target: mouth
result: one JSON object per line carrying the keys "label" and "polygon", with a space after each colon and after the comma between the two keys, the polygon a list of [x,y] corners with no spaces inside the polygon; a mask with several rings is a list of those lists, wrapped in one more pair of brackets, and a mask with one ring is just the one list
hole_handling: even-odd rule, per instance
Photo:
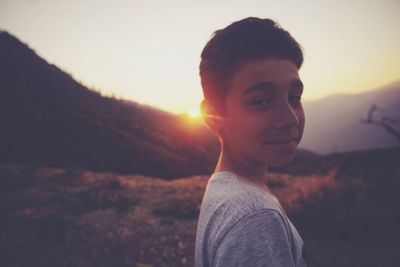
{"label": "mouth", "polygon": [[292,138],[292,139],[276,140],[278,141],[270,142],[264,142],[264,144],[271,145],[288,144],[296,144],[300,141],[299,140],[298,138]]}

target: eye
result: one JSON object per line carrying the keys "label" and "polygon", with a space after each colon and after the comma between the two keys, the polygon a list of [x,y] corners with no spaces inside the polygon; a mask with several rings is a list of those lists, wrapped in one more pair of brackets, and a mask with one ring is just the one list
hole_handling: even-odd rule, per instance
{"label": "eye", "polygon": [[251,101],[250,104],[251,105],[258,106],[262,106],[270,104],[270,99],[262,97],[263,98],[257,98]]}

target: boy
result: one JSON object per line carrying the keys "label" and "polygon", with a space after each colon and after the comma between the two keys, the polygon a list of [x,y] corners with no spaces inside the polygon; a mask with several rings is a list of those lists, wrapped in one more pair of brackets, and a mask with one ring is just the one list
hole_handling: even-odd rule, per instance
{"label": "boy", "polygon": [[303,62],[302,50],[296,41],[273,21],[268,19],[248,18],[236,22],[221,30],[217,31],[205,47],[201,55],[200,74],[204,97],[201,107],[207,125],[218,134],[221,144],[221,152],[214,172],[209,180],[202,204],[197,229],[195,256],[195,266],[200,267],[219,266],[223,267],[238,266],[250,267],[254,266],[307,267],[302,255],[303,241],[285,213],[275,196],[269,189],[266,182],[267,176],[266,171],[268,166],[284,166],[290,162],[303,134],[304,124],[304,114],[300,100],[303,88],[298,72]]}

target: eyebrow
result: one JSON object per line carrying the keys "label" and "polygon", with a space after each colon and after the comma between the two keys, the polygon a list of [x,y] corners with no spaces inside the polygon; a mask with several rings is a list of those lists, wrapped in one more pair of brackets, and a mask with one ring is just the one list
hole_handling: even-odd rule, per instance
{"label": "eyebrow", "polygon": [[262,83],[257,83],[250,86],[244,91],[242,95],[247,95],[257,91],[272,91],[277,89],[275,84],[270,82],[260,82]]}
{"label": "eyebrow", "polygon": [[[244,91],[242,95],[246,95],[250,94],[254,92],[261,91],[272,91],[277,90],[277,85],[271,82],[260,82],[262,83],[257,83],[250,86]],[[291,81],[289,85],[289,90],[294,90],[298,89],[302,94],[304,85],[300,79],[296,79],[292,81]]]}

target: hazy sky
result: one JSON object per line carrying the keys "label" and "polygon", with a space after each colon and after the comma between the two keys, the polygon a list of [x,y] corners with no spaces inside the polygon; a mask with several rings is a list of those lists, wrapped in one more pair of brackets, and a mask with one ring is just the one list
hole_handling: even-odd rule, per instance
{"label": "hazy sky", "polygon": [[6,30],[27,44],[48,61],[68,72],[85,85],[99,89],[105,94],[110,94],[148,104],[176,113],[184,112],[198,105],[202,97],[198,68],[201,50],[213,32],[237,20],[251,16],[274,19],[292,34],[303,47],[305,52],[305,62],[300,72],[305,86],[304,100],[310,100],[338,93],[353,93],[370,90],[389,83],[400,80],[400,0],[311,1],[257,0],[208,0],[196,1],[186,0],[132,1],[74,0],[63,1],[53,0],[0,0],[0,29]]}

